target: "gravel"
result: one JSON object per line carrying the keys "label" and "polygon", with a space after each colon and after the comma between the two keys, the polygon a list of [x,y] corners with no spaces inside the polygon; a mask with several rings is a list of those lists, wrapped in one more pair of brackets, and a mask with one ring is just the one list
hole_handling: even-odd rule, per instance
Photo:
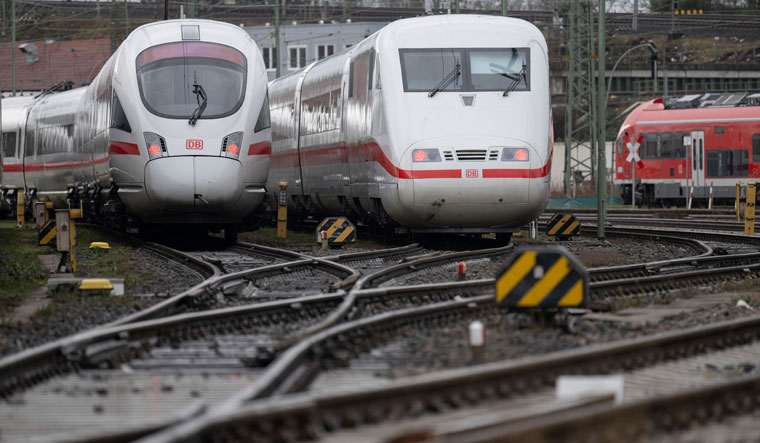
{"label": "gravel", "polygon": [[[518,237],[514,241],[516,247],[529,246],[561,246],[566,248],[587,267],[613,266],[665,260],[696,255],[696,251],[689,247],[680,244],[619,238],[614,238],[604,241],[586,237],[577,237],[569,241],[556,241],[548,239],[544,236],[540,236],[535,240],[523,240]],[[447,281],[454,281],[458,280],[457,263],[450,263],[439,267],[424,269],[417,273],[405,275],[401,277],[384,282],[381,286],[390,286],[413,285]],[[467,265],[467,278],[472,280],[476,279],[493,278],[498,274],[514,251],[510,251],[500,256],[468,260],[464,260]]]}
{"label": "gravel", "polygon": [[[728,305],[720,305],[670,317],[654,325],[643,326],[609,321],[579,320],[570,329],[564,324],[542,324],[525,313],[508,312],[504,309],[492,309],[489,313],[476,317],[485,324],[487,338],[485,363],[517,358],[658,333],[663,331],[676,330],[752,315],[753,311]],[[393,378],[428,373],[432,370],[462,367],[470,364],[471,352],[467,345],[467,327],[474,318],[451,318],[444,327],[424,327],[404,328],[404,334],[394,335],[392,340],[379,347],[362,354],[351,362],[350,368],[375,367],[388,367],[374,376]]]}

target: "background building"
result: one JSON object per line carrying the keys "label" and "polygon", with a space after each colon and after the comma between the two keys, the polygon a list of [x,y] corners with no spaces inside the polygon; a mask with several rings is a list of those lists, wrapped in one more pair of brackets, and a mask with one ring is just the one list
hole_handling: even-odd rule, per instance
{"label": "background building", "polygon": [[[337,23],[298,24],[280,25],[280,76],[301,69],[310,63],[338,52],[359,42],[387,24],[383,22]],[[265,64],[268,70],[269,80],[273,80],[276,76],[275,42],[273,25],[268,24],[264,26],[248,27],[244,28],[261,48]]]}

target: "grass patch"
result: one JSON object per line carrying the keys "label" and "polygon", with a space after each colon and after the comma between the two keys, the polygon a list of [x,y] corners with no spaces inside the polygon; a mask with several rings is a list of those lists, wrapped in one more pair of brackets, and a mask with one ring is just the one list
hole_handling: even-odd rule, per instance
{"label": "grass patch", "polygon": [[37,232],[33,225],[26,224],[24,228],[18,229],[14,221],[2,220],[0,224],[0,292],[0,315],[4,315],[13,309],[38,288],[46,282],[47,272],[38,259],[38,255],[51,253],[51,248],[38,246],[37,241]]}
{"label": "grass patch", "polygon": [[51,303],[36,312],[33,317],[35,319],[42,319],[53,316],[64,315],[74,306],[78,306],[78,309],[86,309],[99,310],[111,308],[126,307],[130,307],[135,305],[135,298],[128,296],[98,295],[80,293],[72,286],[68,287],[58,286],[55,291],[51,294]]}
{"label": "grass patch", "polygon": [[[76,277],[120,277],[125,279],[125,290],[151,278],[151,276],[140,272],[135,269],[132,262],[132,248],[108,238],[103,234],[97,231],[84,228],[77,228],[77,268]],[[111,248],[107,250],[99,249],[89,249],[90,242],[107,241]]]}

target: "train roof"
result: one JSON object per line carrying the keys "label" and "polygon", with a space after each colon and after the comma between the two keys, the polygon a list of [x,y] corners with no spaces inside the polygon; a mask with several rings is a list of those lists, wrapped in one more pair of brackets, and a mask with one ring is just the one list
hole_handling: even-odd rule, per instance
{"label": "train roof", "polygon": [[724,108],[750,106],[760,106],[760,93],[756,92],[735,92],[733,93],[711,93],[687,95],[680,97],[670,97],[662,100],[663,104],[665,110],[680,109],[709,108]]}
{"label": "train roof", "polygon": [[30,105],[34,102],[34,98],[30,96],[25,96],[23,97],[14,97],[2,98],[2,128],[3,132],[8,132],[15,131],[22,122],[27,108]]}
{"label": "train roof", "polygon": [[403,46],[407,40],[412,39],[416,42],[428,41],[430,47],[451,46],[469,46],[468,40],[475,38],[492,42],[495,47],[504,46],[505,42],[498,38],[490,38],[489,32],[497,32],[502,39],[507,34],[529,41],[533,40],[541,43],[545,48],[546,44],[543,34],[537,27],[531,23],[521,19],[498,16],[466,14],[449,14],[447,15],[433,15],[402,19],[392,22],[378,31],[379,37],[387,44],[391,46]]}
{"label": "train roof", "polygon": [[620,129],[621,133],[629,127],[635,125],[677,124],[714,123],[736,121],[760,121],[760,93],[752,92],[743,92],[741,93],[711,93],[651,100],[637,106],[626,118]]}

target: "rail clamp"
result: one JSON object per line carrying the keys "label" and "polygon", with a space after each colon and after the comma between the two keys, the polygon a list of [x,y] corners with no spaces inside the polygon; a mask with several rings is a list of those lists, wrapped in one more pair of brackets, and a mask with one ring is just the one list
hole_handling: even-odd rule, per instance
{"label": "rail clamp", "polygon": [[316,229],[317,239],[318,244],[322,244],[322,239],[320,233],[322,231],[326,231],[326,237],[329,245],[339,245],[356,242],[356,228],[349,220],[344,217],[328,217],[323,219]]}
{"label": "rail clamp", "polygon": [[550,236],[554,236],[561,240],[565,240],[575,235],[580,235],[580,223],[573,214],[566,214],[556,213],[550,220],[547,225],[546,233]]}
{"label": "rail clamp", "polygon": [[566,248],[557,246],[541,248],[520,248],[509,258],[506,264],[496,275],[496,302],[510,307],[521,308],[548,308],[584,306],[588,291],[589,279],[587,270]]}

